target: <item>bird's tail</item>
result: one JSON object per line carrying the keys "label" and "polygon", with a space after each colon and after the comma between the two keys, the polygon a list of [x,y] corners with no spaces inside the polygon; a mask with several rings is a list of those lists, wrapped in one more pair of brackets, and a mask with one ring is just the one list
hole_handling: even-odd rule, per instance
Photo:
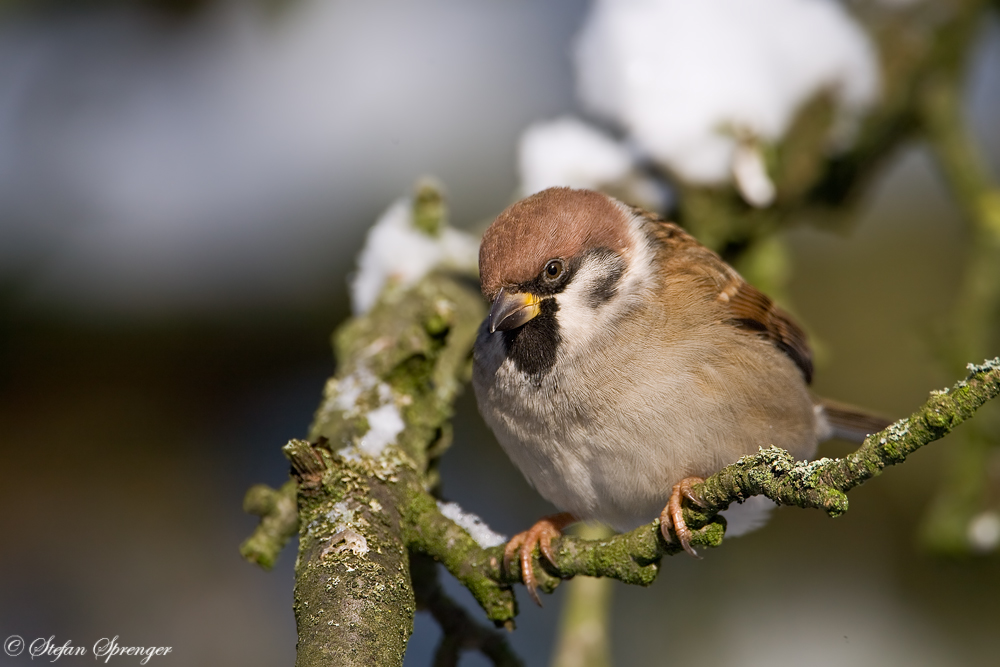
{"label": "bird's tail", "polygon": [[820,421],[818,432],[823,440],[835,437],[857,443],[861,443],[867,435],[881,431],[890,425],[894,420],[888,419],[880,415],[876,415],[854,406],[823,398],[818,398],[816,406],[817,416]]}

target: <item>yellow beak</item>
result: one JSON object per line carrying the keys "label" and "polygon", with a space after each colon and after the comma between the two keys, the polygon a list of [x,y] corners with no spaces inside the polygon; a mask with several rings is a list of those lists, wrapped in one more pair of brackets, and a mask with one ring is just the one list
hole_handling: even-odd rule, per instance
{"label": "yellow beak", "polygon": [[489,329],[492,334],[497,330],[504,331],[511,330],[523,325],[535,317],[540,313],[539,298],[533,294],[525,293],[507,292],[502,288],[492,304],[489,319]]}

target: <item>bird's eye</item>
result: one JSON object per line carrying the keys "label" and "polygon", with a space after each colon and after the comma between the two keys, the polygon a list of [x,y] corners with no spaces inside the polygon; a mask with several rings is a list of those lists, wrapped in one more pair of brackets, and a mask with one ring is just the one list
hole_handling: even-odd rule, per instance
{"label": "bird's eye", "polygon": [[564,271],[564,265],[562,261],[558,259],[552,259],[546,265],[544,271],[544,275],[547,280],[552,281],[556,280],[561,277]]}

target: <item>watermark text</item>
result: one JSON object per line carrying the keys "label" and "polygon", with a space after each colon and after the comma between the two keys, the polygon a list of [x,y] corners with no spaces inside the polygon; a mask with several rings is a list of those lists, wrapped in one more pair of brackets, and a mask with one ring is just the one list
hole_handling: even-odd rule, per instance
{"label": "watermark text", "polygon": [[[140,665],[147,665],[154,656],[163,656],[173,653],[173,648],[169,646],[132,646],[121,644],[118,634],[111,638],[100,638],[89,648],[83,645],[74,644],[72,640],[66,640],[61,643],[54,636],[37,638],[28,643],[19,635],[10,635],[4,642],[3,648],[6,656],[17,657],[23,654],[32,661],[37,660],[53,663],[67,656],[92,656],[97,661],[109,664],[113,658],[119,661],[136,662]],[[128,661],[129,656],[134,660]]]}

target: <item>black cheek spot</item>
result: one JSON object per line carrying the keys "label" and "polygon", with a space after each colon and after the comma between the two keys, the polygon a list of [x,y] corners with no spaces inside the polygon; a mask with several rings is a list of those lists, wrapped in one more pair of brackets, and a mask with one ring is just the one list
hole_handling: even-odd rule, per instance
{"label": "black cheek spot", "polygon": [[624,273],[624,265],[622,261],[619,257],[615,256],[612,260],[607,273],[592,289],[587,297],[587,305],[595,309],[608,301],[617,293],[618,285]]}
{"label": "black cheek spot", "polygon": [[516,369],[527,375],[537,382],[551,371],[555,363],[558,349],[561,340],[558,323],[555,317],[558,306],[554,299],[546,298],[540,302],[540,314],[521,327],[510,331],[503,332],[505,348],[508,356],[514,362]]}

